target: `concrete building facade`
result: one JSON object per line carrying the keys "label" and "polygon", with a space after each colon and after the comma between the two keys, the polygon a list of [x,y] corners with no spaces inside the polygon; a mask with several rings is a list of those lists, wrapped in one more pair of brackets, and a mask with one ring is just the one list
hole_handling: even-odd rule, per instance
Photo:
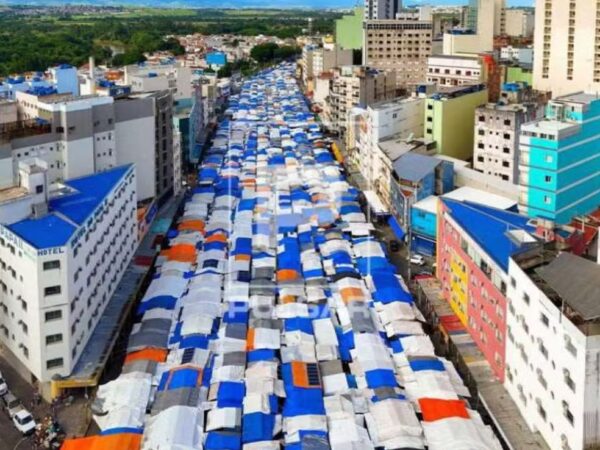
{"label": "concrete building facade", "polygon": [[[473,167],[481,172],[515,184],[518,182],[519,164],[519,138],[522,125],[538,118],[541,114],[541,108],[538,103],[526,98],[524,93],[527,89],[523,85],[513,84],[505,84],[503,88],[503,103],[489,103],[476,109],[475,118],[475,130],[473,156]],[[514,102],[508,100],[510,95],[514,96]]]}
{"label": "concrete building facade", "polygon": [[426,101],[424,138],[435,141],[438,154],[444,155],[466,160],[472,158],[474,120],[476,107],[488,102],[488,93],[483,84],[444,89],[428,97]]}
{"label": "concrete building facade", "polygon": [[351,14],[345,15],[336,21],[335,26],[335,38],[336,42],[342,49],[351,50],[358,50],[362,49],[362,25],[364,18],[364,7],[356,7]]}
{"label": "concrete building facade", "polygon": [[0,341],[29,371],[33,381],[49,382],[56,375],[65,376],[70,374],[133,255],[138,242],[137,233],[135,168],[131,166],[117,167],[98,174],[73,179],[57,186],[57,191],[49,192],[45,161],[32,159],[27,163],[20,163],[19,184],[12,188],[0,190],[0,306]]}
{"label": "concrete building facade", "polygon": [[348,113],[356,106],[365,107],[374,103],[395,98],[397,94],[395,73],[380,71],[359,66],[346,66],[334,71],[334,76],[330,82],[330,91],[328,101],[328,115],[325,119],[333,131],[342,133],[347,127]]}
{"label": "concrete building facade", "polygon": [[432,54],[432,22],[418,20],[418,14],[414,18],[393,20],[368,20],[364,21],[363,46],[363,65],[387,71],[395,71],[397,84],[403,87],[423,81],[425,77],[427,66],[427,58]]}
{"label": "concrete building facade", "polygon": [[402,0],[365,0],[364,8],[365,10],[365,19],[372,20],[380,19],[385,20],[394,19],[396,15],[402,8]]}
{"label": "concrete building facade", "polygon": [[600,40],[600,3],[593,1],[564,1],[564,2],[537,0],[535,5],[534,58],[534,88],[538,90],[552,92],[554,96],[560,96],[581,90],[597,93],[600,89],[600,55],[598,51],[596,41]]}
{"label": "concrete building facade", "polygon": [[512,37],[526,37],[528,38],[533,37],[535,18],[534,11],[516,8],[507,8],[505,11],[505,34]]}
{"label": "concrete building facade", "polygon": [[573,217],[590,213],[600,205],[600,155],[598,151],[599,137],[598,119],[600,115],[600,102],[595,93],[586,94],[582,92],[552,99],[546,107],[545,118],[523,125],[521,130],[519,167],[520,205],[522,211],[530,216],[548,220],[561,224],[569,223]]}
{"label": "concrete building facade", "polygon": [[481,83],[485,81],[485,69],[481,61],[478,57],[470,57],[446,55],[437,55],[428,58],[426,81],[430,83],[435,83],[439,86],[459,86],[477,84]]}
{"label": "concrete building facade", "polygon": [[510,260],[509,271],[506,355],[506,373],[505,386],[532,431],[539,432],[552,450],[595,448],[600,442],[598,390],[600,351],[600,330],[597,313],[597,302],[590,302],[586,292],[599,288],[600,266],[593,262],[566,252],[558,254],[551,248],[539,248],[534,251],[518,255]]}

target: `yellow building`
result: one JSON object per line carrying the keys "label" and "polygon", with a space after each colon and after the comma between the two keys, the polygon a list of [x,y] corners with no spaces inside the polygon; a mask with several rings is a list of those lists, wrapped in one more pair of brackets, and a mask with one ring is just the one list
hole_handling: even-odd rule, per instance
{"label": "yellow building", "polygon": [[450,285],[451,289],[450,301],[449,302],[452,309],[464,326],[467,327],[468,317],[467,311],[468,305],[468,274],[465,263],[460,256],[453,252],[450,263],[451,281]]}
{"label": "yellow building", "polygon": [[475,111],[477,107],[486,104],[488,100],[488,92],[484,85],[479,84],[475,85],[445,88],[427,98],[425,105],[425,124],[424,137],[435,141],[437,153],[463,160],[467,160],[473,157],[474,125]]}

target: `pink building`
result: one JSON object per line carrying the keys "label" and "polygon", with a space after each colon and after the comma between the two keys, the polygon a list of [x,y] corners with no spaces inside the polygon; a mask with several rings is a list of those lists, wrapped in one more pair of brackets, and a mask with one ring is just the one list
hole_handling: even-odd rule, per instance
{"label": "pink building", "polygon": [[527,224],[528,218],[512,212],[488,207],[473,203],[441,199],[438,213],[437,248],[437,276],[442,285],[443,295],[485,356],[499,380],[504,381],[504,369],[507,300],[506,294],[508,279],[508,260],[510,255],[528,249],[526,245],[517,245],[520,230],[534,231],[532,227]]}

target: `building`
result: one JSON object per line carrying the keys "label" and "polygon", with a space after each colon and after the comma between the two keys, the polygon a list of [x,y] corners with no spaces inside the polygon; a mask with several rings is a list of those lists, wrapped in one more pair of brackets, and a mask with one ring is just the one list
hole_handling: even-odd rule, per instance
{"label": "building", "polygon": [[192,78],[191,69],[178,62],[168,61],[165,63],[159,63],[153,64],[147,63],[125,66],[124,71],[123,84],[131,87],[132,93],[145,92],[150,92],[168,90],[171,92],[174,101],[178,101],[184,99],[188,99],[192,97]]}
{"label": "building", "polygon": [[323,73],[328,72],[337,67],[352,65],[353,61],[353,50],[342,49],[338,44],[325,44],[322,46],[308,45],[303,48],[301,61],[300,62],[300,67],[302,71],[302,79],[305,86],[309,86],[309,82]]}
{"label": "building", "polygon": [[513,66],[505,66],[504,83],[524,83],[530,86],[534,85],[533,84],[533,72],[531,67],[522,66],[518,65],[517,66],[511,65]]}
{"label": "building", "polygon": [[435,141],[438,154],[454,157],[460,159],[467,160],[472,157],[474,121],[476,107],[488,102],[488,93],[484,85],[467,86],[442,89],[426,99],[425,126],[424,138]]}
{"label": "building", "polygon": [[457,188],[440,196],[433,195],[425,198],[413,204],[411,210],[411,251],[425,255],[432,256],[436,253],[437,235],[437,224],[438,202],[439,198],[445,198],[457,201],[474,203],[503,210],[511,210],[516,211],[517,207],[517,202],[508,198],[482,190],[473,188],[467,186],[459,187],[454,186]]}
{"label": "building", "polygon": [[470,0],[466,27],[461,30],[454,30],[449,33],[444,34],[443,53],[447,55],[473,54],[477,54],[493,51],[494,37],[505,33],[505,0]]}
{"label": "building", "polygon": [[210,52],[205,55],[205,60],[207,65],[211,68],[215,70],[219,69],[227,64],[227,55],[223,52]]}
{"label": "building", "polygon": [[405,87],[410,84],[422,82],[425,77],[427,66],[427,58],[432,54],[432,22],[419,20],[419,14],[414,14],[407,18],[392,20],[368,20],[364,21],[363,46],[363,65],[387,71],[395,71],[398,86]]}
{"label": "building", "polygon": [[[382,177],[383,164],[381,159],[387,159],[383,151],[379,148],[379,144],[386,139],[393,137],[397,139],[419,138],[423,135],[424,112],[424,99],[417,97],[408,97],[406,98],[399,98],[371,105],[367,107],[364,115],[362,115],[357,136],[356,150],[352,156],[361,173],[369,185],[382,184],[389,190],[389,177]],[[384,198],[384,203],[389,204]]]}
{"label": "building", "polygon": [[330,83],[329,97],[327,102],[328,108],[328,113],[324,119],[328,124],[330,129],[341,134],[347,127],[348,114],[351,109],[357,106],[363,107],[379,102],[395,98],[397,94],[395,72],[384,72],[360,66],[346,66],[335,70],[334,75]]}
{"label": "building", "polygon": [[552,450],[595,448],[600,444],[598,389],[600,346],[599,308],[597,300],[600,289],[600,265],[567,252],[558,253],[551,245],[511,257],[509,269],[506,357],[506,373],[505,386],[532,431],[540,433]]}
{"label": "building", "polygon": [[351,14],[344,15],[341,19],[336,20],[335,27],[335,39],[340,48],[348,50],[358,50],[362,49],[362,25],[364,18],[364,7],[356,7]]}
{"label": "building", "polygon": [[477,84],[483,83],[486,79],[485,67],[479,57],[454,56],[450,55],[437,55],[428,57],[426,81],[429,83],[434,83],[440,86],[459,86]]}
{"label": "building", "polygon": [[530,244],[521,242],[522,232],[534,232],[534,227],[528,224],[529,218],[515,213],[473,203],[442,198],[439,204],[437,232],[437,277],[442,285],[442,294],[489,362],[497,378],[503,382],[505,374],[505,349],[507,302],[507,288],[509,284],[508,268],[510,256],[530,248]]}
{"label": "building", "polygon": [[79,82],[77,69],[69,64],[62,64],[50,68],[49,71],[51,83],[56,90],[58,94],[70,94],[75,96],[79,95]]}
{"label": "building", "polygon": [[535,19],[533,10],[528,10],[516,8],[507,8],[505,11],[505,26],[504,33],[509,36],[514,37],[524,37],[529,38],[533,37]]}
{"label": "building", "polygon": [[432,195],[441,195],[454,189],[452,163],[414,152],[408,152],[396,159],[392,165],[392,177],[390,189],[390,210],[392,214],[405,229],[410,227],[410,215],[413,204]]}
{"label": "building", "polygon": [[131,166],[116,167],[101,173],[68,180],[53,186],[54,190],[50,190],[47,173],[47,165],[44,161],[33,158],[26,162],[19,163],[19,182],[14,186],[0,191],[0,306],[3,312],[0,316],[0,342],[20,363],[16,367],[21,373],[28,372],[32,381],[49,382],[54,376],[66,376],[70,374],[117,286],[136,249],[138,241],[137,231],[135,167]]}
{"label": "building", "polygon": [[[175,183],[181,183],[181,150],[174,148],[174,127],[173,123],[174,109],[173,96],[169,90],[156,92],[133,95],[134,98],[150,99],[153,103],[154,109],[155,147],[154,151],[155,165],[154,175],[156,190],[155,195],[159,205],[163,203],[177,191],[180,187]],[[179,173],[175,172],[179,169]]]}
{"label": "building", "polygon": [[515,62],[518,64],[529,65],[530,67],[533,63],[533,47],[523,47],[505,46],[500,49],[500,59],[503,61]]}
{"label": "building", "polygon": [[600,159],[598,151],[599,138],[597,121],[600,116],[600,100],[595,93],[588,94],[580,92],[551,100],[546,107],[545,118],[523,125],[521,129],[519,166],[520,206],[525,214],[563,224],[569,223],[573,217],[586,214],[598,208],[600,204],[600,178],[596,175],[600,169]]}
{"label": "building", "polygon": [[18,113],[17,102],[13,100],[0,99],[0,125],[17,122],[18,120]]}
{"label": "building", "polygon": [[600,38],[600,23],[597,19],[597,15],[600,11],[600,3],[589,1],[552,2],[537,0],[535,8],[534,55],[534,88],[538,90],[552,92],[554,96],[561,96],[584,89],[588,92],[596,92],[600,90],[600,56],[596,48],[596,40]]}
{"label": "building", "polygon": [[153,156],[155,151],[154,107],[152,102],[141,99],[124,98],[116,100],[111,97],[85,96],[74,97],[69,94],[42,96],[18,91],[17,96],[18,120],[0,127],[0,173],[6,174],[0,181],[0,186],[12,185],[18,181],[18,164],[35,157],[46,162],[49,184],[67,179],[89,175],[126,164],[134,164],[143,177],[137,177],[137,194],[140,201],[154,197],[156,190],[155,180],[152,175],[155,169]]}
{"label": "building", "polygon": [[365,0],[365,5],[364,9],[365,19],[369,20],[386,19],[394,19],[396,15],[402,8],[402,0]]}
{"label": "building", "polygon": [[508,98],[509,94],[517,95],[514,102],[505,100],[501,103],[489,103],[476,109],[475,116],[475,128],[473,158],[473,167],[477,170],[515,184],[518,182],[519,166],[519,138],[522,125],[535,119],[541,115],[540,104],[534,100],[525,98],[523,94],[526,89],[524,86],[516,84],[504,84],[503,89],[504,99]]}

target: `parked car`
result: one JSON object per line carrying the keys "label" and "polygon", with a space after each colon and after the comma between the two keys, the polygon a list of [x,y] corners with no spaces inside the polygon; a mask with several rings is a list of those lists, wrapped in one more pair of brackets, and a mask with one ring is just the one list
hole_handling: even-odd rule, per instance
{"label": "parked car", "polygon": [[17,412],[12,419],[15,426],[21,433],[21,434],[25,436],[33,433],[35,429],[36,424],[30,412],[23,408]]}
{"label": "parked car", "polygon": [[3,397],[1,397],[2,401],[2,405],[8,416],[12,419],[20,410],[24,409],[20,401],[12,392],[8,391]]}
{"label": "parked car", "polygon": [[0,371],[0,396],[4,396],[8,391],[8,387],[6,382]]}
{"label": "parked car", "polygon": [[412,254],[410,258],[410,263],[418,266],[422,266],[425,264],[425,260],[423,256],[419,254]]}

